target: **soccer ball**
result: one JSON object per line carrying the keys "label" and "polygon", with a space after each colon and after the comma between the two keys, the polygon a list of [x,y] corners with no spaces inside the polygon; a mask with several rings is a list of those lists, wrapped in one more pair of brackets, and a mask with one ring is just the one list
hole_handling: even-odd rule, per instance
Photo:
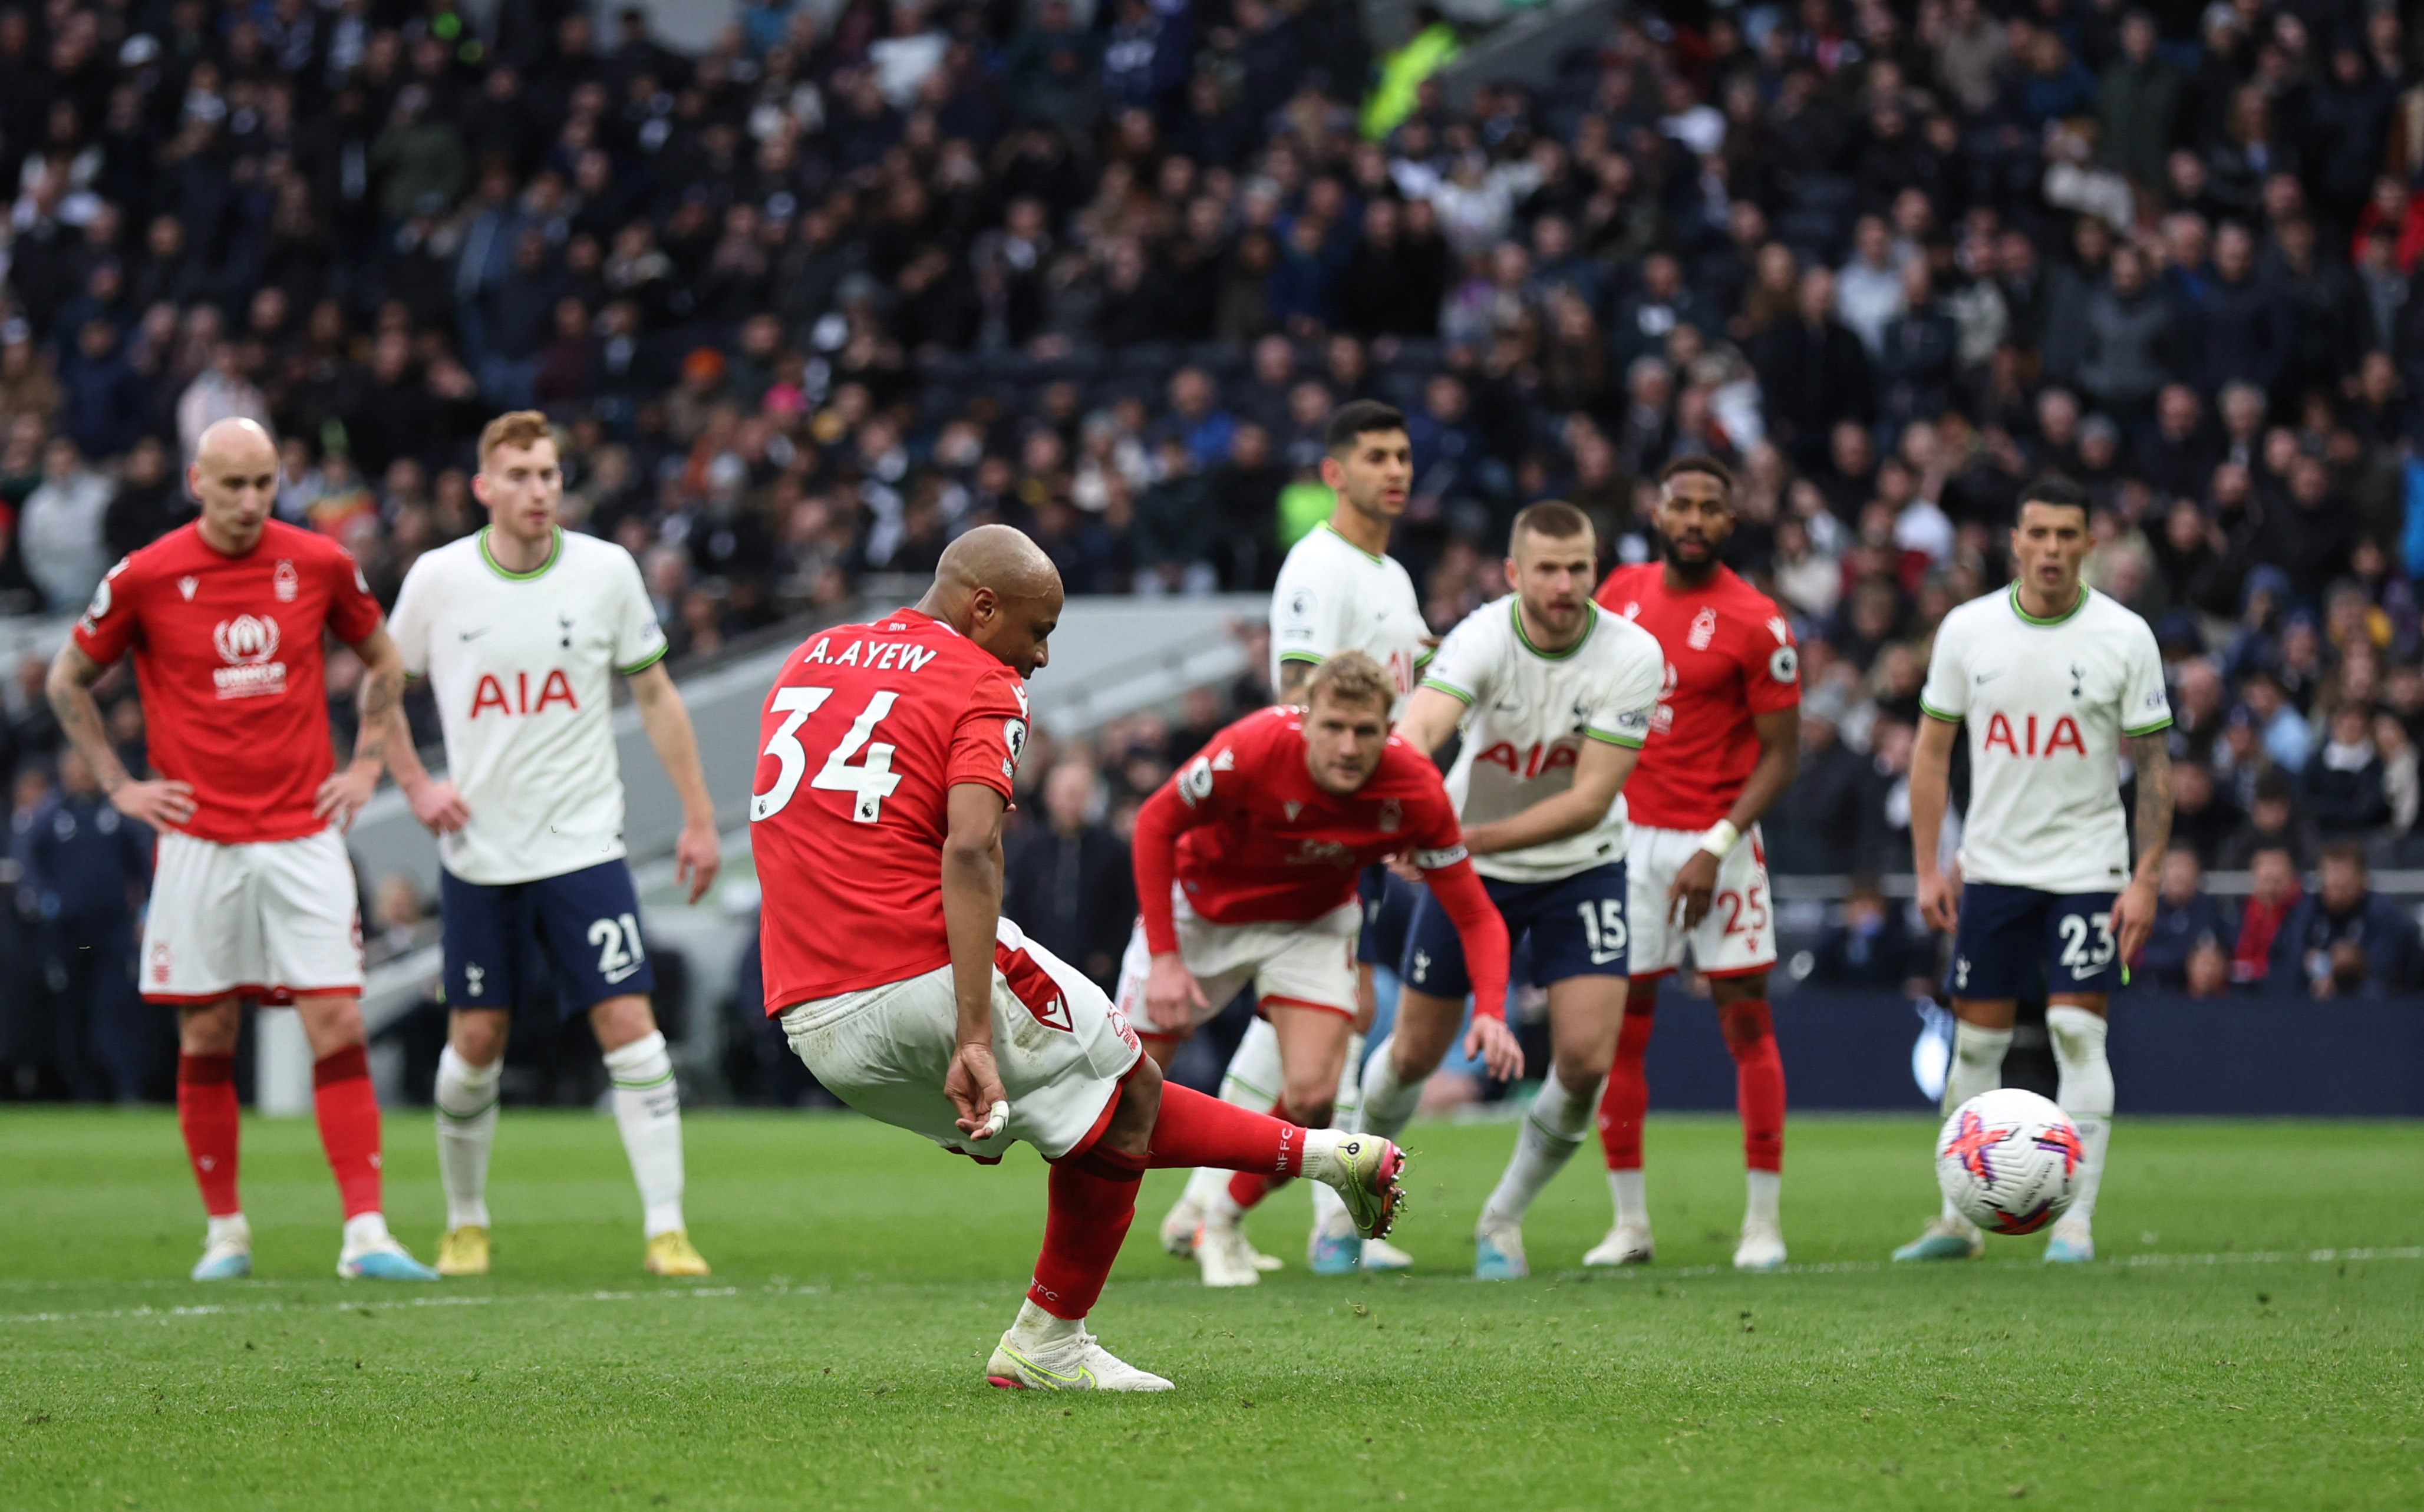
{"label": "soccer ball", "polygon": [[2049,1223],[2066,1208],[2075,1194],[2084,1154],[2078,1130],[2056,1104],[2035,1093],[2014,1088],[1985,1091],[1959,1106],[1942,1126],[1936,1146],[1937,1174],[1942,1192],[1954,1208],[1985,1231],[2009,1235],[2030,1234]]}

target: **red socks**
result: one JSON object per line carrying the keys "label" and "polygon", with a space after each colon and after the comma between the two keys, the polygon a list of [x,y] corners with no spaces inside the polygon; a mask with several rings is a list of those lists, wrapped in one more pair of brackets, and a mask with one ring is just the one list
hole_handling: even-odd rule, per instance
{"label": "red socks", "polygon": [[315,1116],[324,1150],[339,1187],[345,1218],[381,1210],[381,1135],[378,1106],[368,1073],[365,1047],[355,1044],[315,1060],[313,1070]]}
{"label": "red socks", "polygon": [[1035,1305],[1057,1317],[1072,1321],[1084,1319],[1097,1299],[1133,1218],[1144,1164],[1110,1151],[1098,1149],[1051,1164],[1048,1181],[1047,1222],[1044,1243],[1028,1296]]}
{"label": "red socks", "polygon": [[1629,999],[1597,1118],[1607,1168],[1616,1170],[1640,1170],[1642,1163],[1642,1132],[1648,1099],[1644,1057],[1654,1027],[1655,990],[1636,984]]}
{"label": "red socks", "polygon": [[1209,1167],[1284,1177],[1300,1173],[1302,1165],[1304,1130],[1281,1119],[1251,1111],[1167,1081],[1161,1090],[1158,1117],[1150,1138],[1149,1169]]}
{"label": "red socks", "polygon": [[1737,1105],[1743,1127],[1746,1166],[1753,1170],[1780,1171],[1786,1107],[1786,1089],[1783,1068],[1773,1033],[1771,1006],[1764,999],[1746,999],[1721,1010],[1720,1026],[1737,1067]]}
{"label": "red socks", "polygon": [[179,1055],[176,1100],[179,1124],[208,1216],[226,1217],[240,1212],[237,1186],[239,1138],[239,1113],[232,1055]]}

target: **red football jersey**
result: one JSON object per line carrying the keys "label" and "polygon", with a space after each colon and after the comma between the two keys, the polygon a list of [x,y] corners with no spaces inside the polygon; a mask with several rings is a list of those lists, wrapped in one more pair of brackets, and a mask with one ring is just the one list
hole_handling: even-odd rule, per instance
{"label": "red football jersey", "polygon": [[[1434,763],[1393,735],[1386,742],[1379,769],[1359,791],[1340,799],[1317,787],[1308,768],[1300,708],[1275,706],[1249,715],[1219,733],[1148,802],[1155,821],[1176,830],[1175,879],[1199,917],[1223,924],[1311,921],[1353,899],[1360,870],[1390,854],[1411,851],[1426,870],[1452,866],[1466,857],[1456,812]],[[1146,816],[1140,815],[1137,867],[1140,909],[1151,951],[1177,949],[1168,883],[1154,887],[1148,874],[1159,862],[1146,854]]]}
{"label": "red football jersey", "polygon": [[753,851],[762,892],[761,947],[766,1011],[772,1015],[798,1003],[912,979],[949,963],[940,878],[949,789],[964,783],[991,787],[1008,800],[1028,732],[1027,694],[1016,672],[929,615],[903,608],[877,621],[820,631],[788,661],[764,706],[751,816]]}
{"label": "red football jersey", "polygon": [[1631,821],[1654,829],[1703,830],[1727,817],[1757,762],[1759,749],[1753,717],[1798,704],[1797,648],[1788,622],[1773,602],[1722,565],[1705,589],[1670,593],[1660,563],[1615,569],[1595,595],[1601,606],[1634,620],[1658,641],[1666,658],[1664,683],[1642,756],[1624,789]]}
{"label": "red football jersey", "polygon": [[203,840],[225,844],[281,841],[319,833],[328,821],[312,814],[316,792],[333,768],[323,661],[323,629],[348,644],[360,643],[381,625],[381,613],[351,554],[324,536],[271,519],[254,549],[243,556],[225,555],[203,541],[198,523],[181,528],[120,561],[106,576],[72,633],[78,647],[104,667],[133,650],[151,763],[161,776],[191,784],[197,811],[182,831]]}

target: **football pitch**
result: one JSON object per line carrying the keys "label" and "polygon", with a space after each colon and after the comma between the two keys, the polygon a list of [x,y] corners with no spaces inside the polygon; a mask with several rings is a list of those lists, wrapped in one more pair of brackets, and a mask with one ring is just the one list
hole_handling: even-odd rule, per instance
{"label": "football pitch", "polygon": [[[309,1121],[247,1122],[243,1167],[257,1279],[190,1284],[199,1214],[168,1114],[6,1110],[0,1120],[0,1496],[7,1507],[773,1507],[1133,1508],[1985,1506],[2416,1507],[2424,1497],[2424,1124],[2121,1121],[2099,1214],[2097,1264],[2055,1271],[2036,1261],[2042,1239],[1994,1241],[1984,1262],[1888,1268],[1932,1207],[1927,1119],[1800,1119],[1792,1128],[1784,1213],[1794,1268],[1739,1277],[1727,1266],[1741,1198],[1732,1120],[1653,1116],[1648,1151],[1660,1265],[1606,1276],[1575,1268],[1608,1219],[1594,1145],[1547,1192],[1527,1227],[1533,1281],[1471,1281],[1469,1227],[1514,1137],[1509,1125],[1418,1123],[1409,1134],[1414,1206],[1397,1237],[1426,1264],[1411,1276],[1317,1281],[1303,1271],[1304,1194],[1282,1191],[1251,1227],[1289,1267],[1250,1291],[1207,1292],[1151,1233],[1181,1178],[1156,1172],[1093,1327],[1112,1351],[1179,1384],[1169,1395],[1076,1397],[989,1390],[981,1365],[1015,1309],[1042,1232],[1042,1168],[1026,1151],[989,1171],[851,1116],[694,1113],[689,1121],[691,1231],[718,1271],[705,1283],[641,1276],[636,1197],[610,1119],[507,1110],[495,1155],[496,1275],[422,1287],[335,1281],[336,1202]],[[424,1258],[442,1219],[429,1120],[403,1114],[388,1122],[389,1217]]]}

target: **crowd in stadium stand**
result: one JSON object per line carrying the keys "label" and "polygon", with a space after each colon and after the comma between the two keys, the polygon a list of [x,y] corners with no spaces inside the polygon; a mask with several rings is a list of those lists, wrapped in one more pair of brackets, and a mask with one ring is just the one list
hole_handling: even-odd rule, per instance
{"label": "crowd in stadium stand", "polygon": [[[1388,399],[1411,416],[1417,490],[1398,544],[1441,629],[1494,593],[1506,521],[1529,501],[1566,497],[1593,516],[1611,563],[1649,553],[1643,479],[1674,455],[1714,454],[1740,477],[1733,563],[1789,609],[1806,649],[1803,774],[1766,832],[1779,871],[1906,870],[1906,773],[1931,630],[1951,605],[1997,586],[2017,488],[2046,470],[2079,478],[2096,501],[2090,581],[2148,617],[2175,671],[2179,838],[2206,867],[2290,870],[2261,920],[2231,902],[2185,942],[2180,973],[2343,991],[2414,979],[2408,959],[2329,967],[2374,895],[2295,890],[2325,849],[2361,867],[2416,860],[2424,635],[2412,581],[2424,567],[2424,470],[2411,454],[2423,371],[2424,68],[2392,5],[1934,0],[1630,9],[1538,88],[1423,75],[1364,37],[1353,0],[758,0],[702,55],[663,46],[637,10],[602,23],[573,0],[505,0],[479,25],[453,0],[0,0],[0,608],[71,613],[114,559],[186,518],[181,462],[212,420],[251,414],[282,438],[282,515],[343,540],[387,597],[419,553],[476,527],[470,443],[489,414],[534,405],[565,426],[574,517],[637,554],[678,654],[846,601],[869,574],[925,572],[955,531],[1005,519],[1045,543],[1074,593],[1157,595],[1268,587],[1284,548],[1328,507],[1315,478],[1322,417],[1348,398]],[[26,672],[5,736],[22,831],[56,779],[56,733]],[[1116,731],[1097,756],[1093,809],[1117,813],[1185,742],[1157,720]],[[2289,968],[2268,951],[2299,907],[2325,917]],[[1425,68],[1453,52],[1443,23],[1423,14]]]}

